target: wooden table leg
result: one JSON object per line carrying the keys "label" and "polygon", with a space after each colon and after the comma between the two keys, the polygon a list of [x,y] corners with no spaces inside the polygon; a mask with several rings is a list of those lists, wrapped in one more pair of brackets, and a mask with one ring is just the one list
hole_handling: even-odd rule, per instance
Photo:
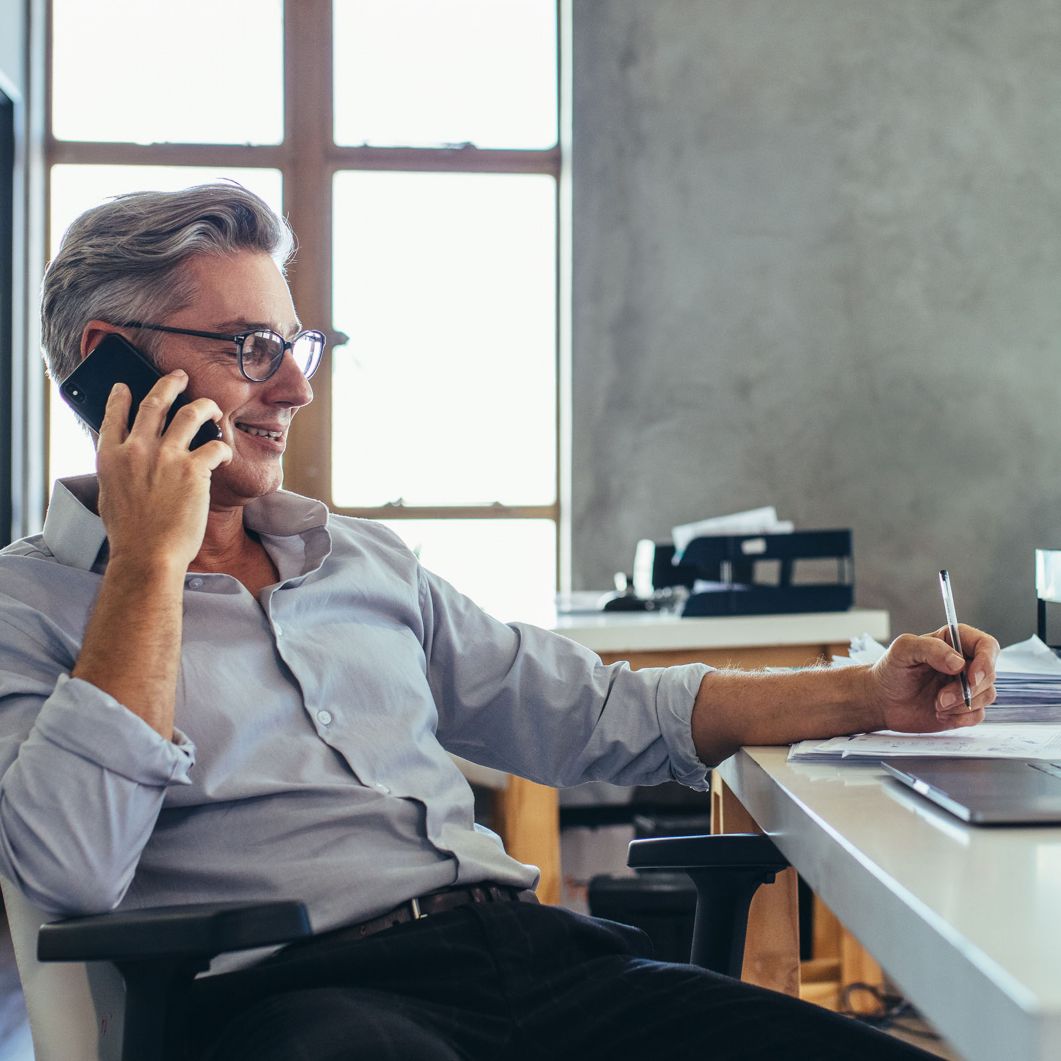
{"label": "wooden table leg", "polygon": [[[800,975],[797,877],[794,869],[789,868],[778,875],[773,884],[760,886],[750,908],[742,977],[745,981],[798,997],[800,993]],[[716,772],[712,776],[712,832],[742,833],[762,831]]]}
{"label": "wooden table leg", "polygon": [[833,1010],[846,1010],[858,1013],[876,1013],[880,1007],[874,995],[866,991],[844,992],[851,984],[864,984],[878,988],[884,987],[884,976],[881,967],[872,956],[842,924],[825,904],[815,895],[813,906],[813,935],[811,959],[803,963],[803,981],[801,997]]}
{"label": "wooden table leg", "polygon": [[[802,971],[799,955],[798,900],[795,869],[788,869],[771,885],[764,885],[759,889],[751,906],[742,979],[796,996],[834,1010],[841,1008],[844,987],[855,982],[881,987],[884,979],[881,967],[821,901],[815,897],[814,916],[813,957]],[[760,828],[717,774],[712,777],[712,832],[761,832]],[[852,992],[848,1001],[850,1008],[859,1013],[873,1012],[879,1007],[869,992]]]}
{"label": "wooden table leg", "polygon": [[[845,927],[841,932],[840,947],[840,971],[841,989],[853,984],[864,984],[881,989],[884,982],[883,970],[880,965]],[[857,1013],[874,1013],[879,1011],[880,1007],[872,992],[865,991],[853,991],[848,994],[847,1004],[849,1009]]]}
{"label": "wooden table leg", "polygon": [[559,904],[561,892],[561,880],[558,790],[513,775],[509,779],[506,788],[494,793],[494,810],[497,831],[504,841],[507,852],[515,859],[538,866],[542,872],[537,892],[538,898],[542,903]]}

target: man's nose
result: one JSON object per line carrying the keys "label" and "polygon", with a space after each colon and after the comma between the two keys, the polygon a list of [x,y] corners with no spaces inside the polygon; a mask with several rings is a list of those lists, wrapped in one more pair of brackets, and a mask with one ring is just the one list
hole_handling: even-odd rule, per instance
{"label": "man's nose", "polygon": [[267,382],[270,389],[271,400],[297,407],[308,405],[313,399],[313,389],[289,350],[285,352],[281,365],[276,372]]}

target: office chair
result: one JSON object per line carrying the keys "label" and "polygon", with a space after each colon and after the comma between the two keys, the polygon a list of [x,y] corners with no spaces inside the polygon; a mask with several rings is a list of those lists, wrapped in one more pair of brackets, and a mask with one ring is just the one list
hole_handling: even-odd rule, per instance
{"label": "office chair", "polygon": [[[207,967],[211,958],[224,952],[289,942],[312,934],[304,905],[294,901],[207,904],[117,912],[50,923],[11,883],[0,881],[31,1026],[36,1061],[162,1061],[171,1035],[180,1028],[182,995],[196,974]],[[788,864],[765,835],[726,835],[641,840],[631,843],[629,864],[638,868],[683,869],[693,880],[699,894],[691,960],[706,967],[739,976],[748,908],[755,890]]]}
{"label": "office chair", "polygon": [[788,862],[765,834],[716,834],[710,835],[664,837],[635,840],[629,845],[628,866],[640,871],[682,871],[691,879],[697,893],[689,962],[735,978],[741,978],[749,908],[755,893],[762,884],[773,882],[777,874],[788,867]]}
{"label": "office chair", "polygon": [[181,997],[193,979],[217,954],[293,941],[312,934],[306,910],[300,902],[279,901],[216,903],[125,911],[52,922],[5,879],[0,883],[31,1028],[35,1061],[162,1061],[171,1036],[179,1034]]}

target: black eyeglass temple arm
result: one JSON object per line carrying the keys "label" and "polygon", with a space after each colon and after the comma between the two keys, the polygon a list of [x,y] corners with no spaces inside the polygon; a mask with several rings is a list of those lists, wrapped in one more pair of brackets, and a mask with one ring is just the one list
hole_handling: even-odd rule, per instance
{"label": "black eyeglass temple arm", "polygon": [[231,341],[241,343],[251,332],[240,334],[220,333],[139,322],[135,321],[127,321],[124,326],[168,333]]}

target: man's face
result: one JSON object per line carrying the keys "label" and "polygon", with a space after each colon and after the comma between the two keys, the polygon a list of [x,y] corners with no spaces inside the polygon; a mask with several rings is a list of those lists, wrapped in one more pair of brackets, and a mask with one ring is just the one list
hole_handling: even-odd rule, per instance
{"label": "man's face", "polygon": [[[237,506],[280,489],[282,482],[281,457],[286,447],[288,431],[295,413],[313,399],[312,389],[288,352],[276,374],[263,383],[250,382],[240,373],[235,344],[230,341],[166,334],[158,352],[159,367],[164,373],[181,367],[190,377],[185,393],[188,398],[211,397],[223,413],[219,426],[233,453],[233,460],[212,472],[211,502],[214,507]],[[228,257],[199,256],[184,267],[199,289],[192,304],[159,323],[169,326],[236,334],[267,326],[290,340],[300,328],[287,285],[275,262],[265,253],[241,252]]]}

